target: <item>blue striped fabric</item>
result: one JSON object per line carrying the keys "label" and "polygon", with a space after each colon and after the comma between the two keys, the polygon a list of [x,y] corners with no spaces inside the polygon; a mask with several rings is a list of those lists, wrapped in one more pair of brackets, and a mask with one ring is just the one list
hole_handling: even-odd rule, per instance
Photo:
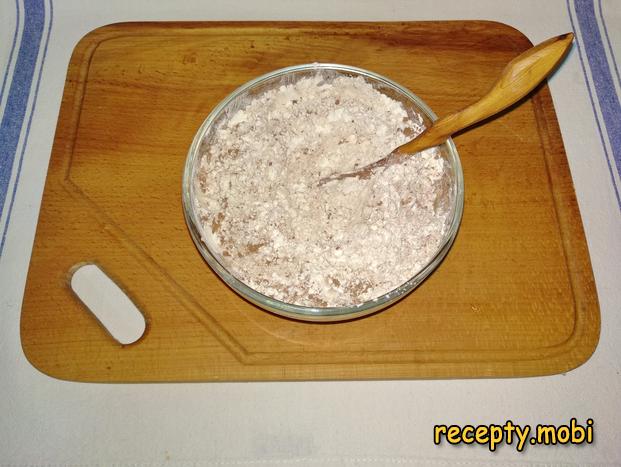
{"label": "blue striped fabric", "polygon": [[1,103],[3,98],[7,80],[15,49],[18,33],[18,29],[20,18],[20,10],[18,0],[15,0],[16,10],[16,23],[10,52],[0,91],[0,101]]}
{"label": "blue striped fabric", "polygon": [[[0,244],[0,256],[2,255],[14,200],[33,116],[35,111],[41,77],[51,30],[53,15],[51,0],[49,4],[50,12],[48,16],[49,25],[46,37],[42,37],[45,27],[45,7],[44,0],[24,0],[23,5],[24,23],[17,58],[10,83],[6,104],[0,125],[0,214],[6,209],[8,210]],[[36,66],[42,44],[45,50],[37,78],[35,76]],[[36,82],[31,110],[27,112],[33,82],[36,78]],[[14,184],[9,192],[9,186],[16,163],[17,171]],[[18,145],[21,135],[25,132],[21,151],[18,152]],[[9,206],[5,206],[8,192],[11,194]],[[8,66],[3,85],[8,81]],[[17,14],[19,15],[19,3],[16,1]],[[15,39],[19,35],[16,28]]]}
{"label": "blue striped fabric", "polygon": [[[601,143],[606,158],[619,208],[621,209],[620,187],[616,184],[615,173],[621,178],[621,109],[620,100],[615,88],[614,78],[611,69],[615,68],[617,83],[619,79],[619,75],[613,49],[610,42],[604,20],[601,1],[598,0],[600,16],[612,63],[608,62],[605,46],[597,19],[593,0],[574,0],[575,17],[570,4],[570,0],[567,0],[567,7],[572,27],[576,36],[577,46],[580,60],[599,133]],[[596,112],[599,107],[601,116]]]}
{"label": "blue striped fabric", "polygon": [[617,81],[621,86],[621,78],[617,64],[615,56],[614,51],[611,44],[606,23],[601,4],[601,0],[598,1],[599,13],[602,22],[603,28],[605,35],[607,44],[612,60],[612,64],[616,73]]}
{"label": "blue striped fabric", "polygon": [[2,164],[0,168],[0,211],[4,208],[7,190],[13,167],[16,151],[24,120],[36,63],[44,27],[44,10],[42,0],[25,0],[24,5],[24,28],[20,46],[3,117],[0,123],[0,143]]}

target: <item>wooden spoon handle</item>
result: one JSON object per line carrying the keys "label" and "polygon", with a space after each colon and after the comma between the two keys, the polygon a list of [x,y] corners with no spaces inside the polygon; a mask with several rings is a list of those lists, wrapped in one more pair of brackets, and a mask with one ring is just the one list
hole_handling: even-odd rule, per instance
{"label": "wooden spoon handle", "polygon": [[472,125],[501,111],[518,101],[533,89],[553,70],[566,54],[574,38],[573,33],[568,33],[549,39],[521,54],[506,65],[499,78],[492,87],[490,91],[478,101],[460,111],[439,119],[413,140],[397,148],[393,153],[404,154],[412,154],[442,143],[449,137],[456,132]]}

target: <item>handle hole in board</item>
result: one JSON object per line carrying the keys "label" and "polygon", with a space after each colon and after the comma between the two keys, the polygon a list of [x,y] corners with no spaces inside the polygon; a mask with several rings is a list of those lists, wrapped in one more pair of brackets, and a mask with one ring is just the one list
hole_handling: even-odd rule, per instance
{"label": "handle hole in board", "polygon": [[143,335],[146,329],[146,321],[144,316],[132,301],[118,285],[98,266],[92,263],[78,264],[71,270],[70,287],[80,300],[96,318],[106,331],[118,342],[123,345],[131,344],[139,340]]}

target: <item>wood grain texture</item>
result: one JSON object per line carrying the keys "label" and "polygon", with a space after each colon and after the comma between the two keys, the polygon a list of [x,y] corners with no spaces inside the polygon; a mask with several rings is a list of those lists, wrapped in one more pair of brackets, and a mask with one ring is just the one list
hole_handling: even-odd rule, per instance
{"label": "wood grain texture", "polygon": [[[333,324],[300,323],[274,316],[244,301],[215,276],[195,249],[184,222],[181,205],[181,174],[187,151],[197,129],[213,107],[238,86],[259,75],[284,66],[313,62],[343,63],[379,72],[416,92],[441,116],[464,107],[487,91],[506,63],[532,45],[521,33],[503,24],[473,21],[396,23],[130,23],[107,26],[91,32],[78,43],[70,62],[22,309],[21,332],[23,349],[30,362],[42,372],[61,379],[102,382],[436,378],[549,375],[570,370],[587,360],[597,345],[600,319],[594,282],[577,203],[549,91],[546,86],[499,117],[455,138],[463,165],[466,190],[464,218],[454,246],[439,269],[408,297],[382,312],[359,320]],[[113,341],[73,295],[68,286],[69,270],[80,262],[96,262],[127,292],[148,319],[147,333],[138,343],[123,347]]]}

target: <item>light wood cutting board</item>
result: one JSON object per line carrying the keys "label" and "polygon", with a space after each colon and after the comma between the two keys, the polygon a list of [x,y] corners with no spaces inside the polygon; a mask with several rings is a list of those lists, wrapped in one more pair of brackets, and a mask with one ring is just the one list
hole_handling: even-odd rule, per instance
{"label": "light wood cutting board", "polygon": [[[184,222],[181,204],[181,173],[190,142],[205,117],[222,98],[248,80],[279,67],[312,62],[334,62],[365,68],[392,78],[423,98],[440,116],[463,107],[484,93],[506,63],[532,44],[518,31],[503,24],[476,21],[394,23],[126,23],[96,29],[81,40],[71,57],[22,309],[21,330],[23,349],[30,362],[44,373],[61,379],[101,382],[440,378],[544,375],[568,371],[584,362],[595,349],[599,334],[599,312],[591,267],[577,203],[549,90],[545,85],[515,108],[455,139],[463,164],[466,192],[463,222],[455,244],[440,268],[408,297],[382,312],[356,321],[334,324],[308,324],[276,317],[244,301],[215,276],[195,249]],[[122,346],[115,342],[72,294],[68,285],[69,270],[81,261],[98,263],[130,296],[149,321],[146,335],[134,345]]]}

